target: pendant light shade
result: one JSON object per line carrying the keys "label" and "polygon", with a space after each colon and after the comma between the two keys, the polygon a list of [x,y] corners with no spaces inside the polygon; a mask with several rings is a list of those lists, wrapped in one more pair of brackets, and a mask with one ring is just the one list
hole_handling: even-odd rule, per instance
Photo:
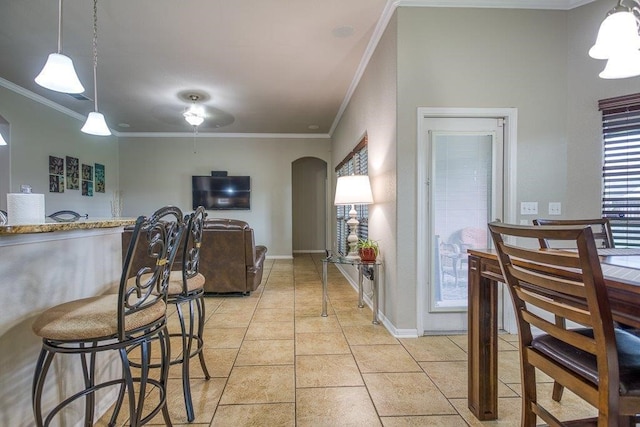
{"label": "pendant light shade", "polygon": [[627,52],[621,52],[610,57],[608,60],[605,69],[598,76],[604,79],[619,79],[632,77],[640,75],[640,50],[631,50]]}
{"label": "pendant light shade", "polygon": [[48,89],[60,92],[76,94],[84,92],[84,88],[79,79],[76,72],[71,59],[67,56],[62,54],[62,0],[59,0],[58,41],[58,48],[57,53],[51,53],[48,58],[42,70],[34,80],[37,84]]}
{"label": "pendant light shade", "polygon": [[102,114],[98,112],[97,83],[97,0],[94,0],[93,17],[93,66],[94,88],[94,112],[90,112],[84,125],[81,129],[82,132],[98,136],[109,136],[111,133]]}
{"label": "pendant light shade", "polygon": [[48,57],[47,61],[39,75],[35,78],[35,82],[42,87],[59,92],[75,94],[84,92],[84,88],[77,75],[72,61],[69,57],[60,53],[51,53]]}
{"label": "pendant light shade", "polygon": [[595,44],[589,51],[589,56],[595,59],[608,59],[612,56],[621,51],[640,50],[640,36],[638,33],[638,27],[636,19],[632,12],[626,11],[618,11],[607,16],[600,27]]}
{"label": "pendant light shade", "polygon": [[89,113],[86,121],[84,125],[81,129],[82,132],[89,134],[100,136],[107,136],[111,135],[111,132],[107,125],[103,114],[96,111]]}
{"label": "pendant light shade", "polygon": [[607,60],[606,68],[598,75],[604,79],[618,79],[632,77],[640,75],[640,36],[638,32],[639,24],[638,19],[630,8],[622,5],[622,0],[618,0],[618,4],[610,11],[600,26],[595,43],[589,51],[589,56],[595,59]]}

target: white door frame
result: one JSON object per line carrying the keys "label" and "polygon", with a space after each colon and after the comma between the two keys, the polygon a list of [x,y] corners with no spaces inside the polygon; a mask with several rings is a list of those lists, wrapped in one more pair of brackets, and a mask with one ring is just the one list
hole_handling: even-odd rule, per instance
{"label": "white door frame", "polygon": [[504,201],[503,205],[505,217],[500,219],[504,222],[513,224],[516,219],[516,188],[517,166],[517,108],[442,108],[420,107],[417,110],[417,221],[417,254],[416,288],[417,302],[417,330],[419,337],[424,334],[423,312],[425,308],[426,289],[428,274],[428,264],[419,260],[430,259],[431,246],[427,244],[429,233],[429,222],[420,220],[427,217],[429,213],[428,196],[428,181],[429,175],[428,164],[428,148],[429,140],[427,130],[424,126],[424,118],[504,118],[504,124]]}

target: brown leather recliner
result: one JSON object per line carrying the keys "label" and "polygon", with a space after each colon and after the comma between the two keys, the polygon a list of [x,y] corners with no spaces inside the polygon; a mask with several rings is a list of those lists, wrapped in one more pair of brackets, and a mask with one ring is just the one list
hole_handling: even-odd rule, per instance
{"label": "brown leather recliner", "polygon": [[239,293],[248,294],[258,288],[261,282],[263,274],[263,266],[267,250],[265,246],[255,245],[253,229],[246,222],[239,220],[215,218],[205,220],[204,230],[200,252],[200,272],[206,278],[205,287],[205,293]]}

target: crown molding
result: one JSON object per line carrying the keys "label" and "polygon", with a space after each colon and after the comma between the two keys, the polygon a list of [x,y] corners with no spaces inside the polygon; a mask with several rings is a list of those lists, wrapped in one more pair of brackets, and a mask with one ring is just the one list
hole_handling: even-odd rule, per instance
{"label": "crown molding", "polygon": [[30,91],[7,80],[0,77],[0,86],[19,94],[23,96],[46,106],[62,113],[78,120],[82,121],[86,120],[86,117],[74,111],[67,108],[47,99],[42,96]]}
{"label": "crown molding", "polygon": [[396,6],[411,7],[457,7],[480,8],[497,8],[520,9],[535,9],[558,10],[568,10],[596,1],[594,0],[395,0]]}
{"label": "crown molding", "polygon": [[117,137],[147,138],[151,137],[156,138],[239,138],[266,139],[328,139],[332,137],[328,134],[316,134],[274,133],[229,133],[199,132],[195,134],[192,132],[118,132]]}

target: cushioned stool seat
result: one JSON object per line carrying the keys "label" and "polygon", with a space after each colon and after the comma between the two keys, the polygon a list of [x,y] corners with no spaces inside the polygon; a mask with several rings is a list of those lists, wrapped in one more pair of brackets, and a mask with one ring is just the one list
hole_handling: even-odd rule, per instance
{"label": "cushioned stool seat", "polygon": [[[168,295],[169,297],[177,295],[183,293],[183,275],[182,271],[172,271],[170,275],[169,282]],[[198,273],[193,277],[187,279],[187,292],[190,293],[200,289],[204,289],[205,278],[202,274]]]}
{"label": "cushioned stool seat", "polygon": [[[58,305],[47,310],[40,315],[32,325],[33,332],[40,337],[58,341],[103,339],[116,336],[118,331],[118,317],[117,312],[118,294],[111,294],[102,296],[81,299]],[[166,311],[166,305],[163,300],[158,300],[147,309],[136,312],[125,318],[125,331],[133,331],[156,322],[164,316]]]}

